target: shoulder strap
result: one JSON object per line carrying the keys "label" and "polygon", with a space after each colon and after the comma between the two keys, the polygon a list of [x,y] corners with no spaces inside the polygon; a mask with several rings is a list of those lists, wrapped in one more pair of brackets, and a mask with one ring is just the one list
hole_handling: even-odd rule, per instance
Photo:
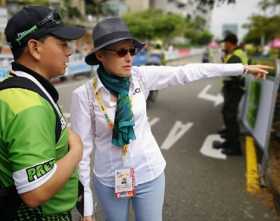
{"label": "shoulder strap", "polygon": [[56,143],[57,143],[60,137],[61,133],[61,123],[59,119],[59,116],[52,103],[46,95],[42,91],[38,86],[28,79],[23,77],[15,76],[8,78],[1,82],[0,83],[0,90],[2,90],[12,88],[20,88],[29,90],[34,92],[38,94],[42,97],[47,100],[52,107],[55,113],[56,117],[56,124],[55,133]]}

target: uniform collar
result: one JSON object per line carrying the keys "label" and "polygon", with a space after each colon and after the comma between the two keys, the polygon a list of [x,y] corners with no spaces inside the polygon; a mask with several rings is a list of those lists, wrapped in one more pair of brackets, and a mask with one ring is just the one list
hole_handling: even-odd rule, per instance
{"label": "uniform collar", "polygon": [[13,62],[12,65],[12,69],[15,71],[22,71],[28,74],[29,74],[38,80],[41,84],[47,91],[51,96],[55,102],[57,102],[59,98],[59,95],[57,91],[53,85],[45,78],[36,72],[21,64],[16,62]]}

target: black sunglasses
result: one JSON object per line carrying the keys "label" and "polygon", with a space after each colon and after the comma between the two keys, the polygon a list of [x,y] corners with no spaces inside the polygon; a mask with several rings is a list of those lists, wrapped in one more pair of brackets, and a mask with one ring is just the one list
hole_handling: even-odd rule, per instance
{"label": "black sunglasses", "polygon": [[137,53],[137,49],[135,48],[127,48],[129,49],[125,48],[117,49],[106,48],[103,50],[115,52],[119,57],[123,57],[127,55],[128,53],[132,56],[133,56]]}
{"label": "black sunglasses", "polygon": [[16,42],[17,42],[20,46],[22,42],[21,41],[27,36],[33,33],[42,28],[46,27],[50,27],[54,25],[61,24],[62,22],[60,15],[55,11],[50,12],[48,15],[35,25],[34,25],[29,29],[17,34]]}

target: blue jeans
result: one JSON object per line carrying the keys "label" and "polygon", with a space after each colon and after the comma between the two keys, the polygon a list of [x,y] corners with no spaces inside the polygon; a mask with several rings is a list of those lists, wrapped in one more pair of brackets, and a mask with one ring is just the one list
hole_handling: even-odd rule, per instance
{"label": "blue jeans", "polygon": [[106,221],[128,221],[128,215],[129,205],[131,201],[135,215],[136,221],[162,221],[162,211],[164,199],[165,185],[165,176],[163,172],[159,177],[149,182],[141,184],[136,186],[136,195],[132,198],[123,198],[117,199],[114,194],[114,187],[108,187],[100,183],[96,177],[94,177],[94,185],[97,196],[102,208]]}

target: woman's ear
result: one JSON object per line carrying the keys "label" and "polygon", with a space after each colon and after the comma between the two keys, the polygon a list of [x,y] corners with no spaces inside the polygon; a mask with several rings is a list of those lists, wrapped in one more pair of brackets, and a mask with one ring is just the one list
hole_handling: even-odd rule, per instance
{"label": "woman's ear", "polygon": [[34,39],[30,39],[29,41],[28,39],[27,45],[28,51],[31,57],[32,57],[36,60],[39,60],[41,56],[40,55],[40,42]]}
{"label": "woman's ear", "polygon": [[95,54],[96,57],[99,62],[100,60],[101,64],[104,58],[104,53],[101,51],[97,51]]}

